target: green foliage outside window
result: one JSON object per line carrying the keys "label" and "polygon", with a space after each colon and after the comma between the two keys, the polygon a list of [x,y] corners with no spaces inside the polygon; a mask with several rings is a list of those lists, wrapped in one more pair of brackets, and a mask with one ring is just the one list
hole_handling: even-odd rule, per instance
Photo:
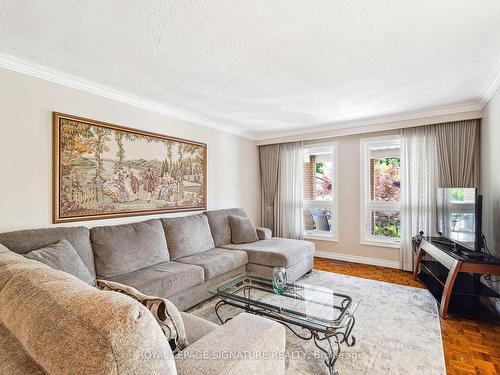
{"label": "green foliage outside window", "polygon": [[382,236],[394,238],[400,238],[400,228],[395,225],[386,226],[386,227],[378,225],[375,225],[374,230],[374,234],[377,236]]}
{"label": "green foliage outside window", "polygon": [[325,172],[325,163],[320,161],[321,162],[316,162],[315,165],[316,173],[319,174],[324,174]]}
{"label": "green foliage outside window", "polygon": [[464,190],[462,189],[453,189],[452,192],[452,196],[454,200],[459,201],[464,201]]}
{"label": "green foliage outside window", "polygon": [[396,211],[375,211],[373,234],[379,236],[391,237],[396,238],[400,238],[400,225],[401,227],[400,218],[400,213]]}

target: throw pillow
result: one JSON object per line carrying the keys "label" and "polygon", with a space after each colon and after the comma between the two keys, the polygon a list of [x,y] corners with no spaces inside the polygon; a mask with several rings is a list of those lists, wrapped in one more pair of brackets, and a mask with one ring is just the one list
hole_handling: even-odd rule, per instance
{"label": "throw pillow", "polygon": [[120,283],[107,280],[98,279],[97,284],[98,288],[104,291],[115,291],[126,295],[138,301],[150,310],[162,329],[171,347],[174,354],[182,350],[188,346],[187,338],[183,321],[179,311],[172,302],[164,298],[145,295],[134,288]]}
{"label": "throw pillow", "polygon": [[72,245],[67,240],[63,239],[52,245],[39,249],[35,250],[23,255],[27,258],[38,261],[47,265],[54,269],[68,273],[91,285],[95,285],[95,280]]}
{"label": "throw pillow", "polygon": [[255,226],[250,218],[247,217],[230,215],[228,217],[231,229],[231,239],[232,243],[240,244],[243,243],[249,243],[258,241],[258,237]]}

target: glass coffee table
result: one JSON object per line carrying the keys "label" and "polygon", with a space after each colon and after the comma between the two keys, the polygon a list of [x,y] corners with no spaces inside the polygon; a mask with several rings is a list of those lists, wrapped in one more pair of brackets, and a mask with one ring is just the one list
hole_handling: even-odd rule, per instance
{"label": "glass coffee table", "polygon": [[286,326],[294,334],[298,337],[305,340],[313,340],[317,348],[323,352],[326,356],[325,364],[331,374],[334,374],[334,366],[340,354],[342,343],[350,347],[356,344],[356,340],[352,333],[355,322],[354,314],[361,300],[359,297],[338,293],[338,291],[330,288],[299,283],[287,283],[283,294],[278,294],[273,291],[271,280],[250,276],[240,275],[212,289],[211,293],[217,295],[220,299],[215,306],[215,312],[219,320],[223,323],[230,319],[222,319],[219,311],[222,306],[228,305],[240,308],[247,312],[270,318]]}

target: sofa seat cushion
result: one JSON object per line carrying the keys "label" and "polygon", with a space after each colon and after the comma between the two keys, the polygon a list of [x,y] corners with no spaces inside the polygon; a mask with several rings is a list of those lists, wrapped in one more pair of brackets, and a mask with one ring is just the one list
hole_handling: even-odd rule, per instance
{"label": "sofa seat cushion", "polygon": [[247,264],[248,262],[248,258],[247,253],[243,251],[215,248],[211,250],[191,256],[181,258],[176,260],[177,262],[200,266],[204,268],[205,280],[209,280],[215,277]]}
{"label": "sofa seat cushion", "polygon": [[169,261],[140,270],[110,278],[107,280],[115,281],[132,287],[145,294],[157,296],[164,298],[168,297],[191,287],[199,284],[204,281],[204,268],[197,266]]}
{"label": "sofa seat cushion", "polygon": [[243,250],[247,252],[249,263],[270,266],[280,266],[289,267],[300,262],[305,258],[314,256],[315,247],[314,243],[308,241],[278,238],[273,238],[268,240],[260,240],[252,243],[240,244],[228,244],[221,246],[226,249],[237,250]]}
{"label": "sofa seat cushion", "polygon": [[[240,313],[223,325],[209,333],[190,345],[175,357],[178,375],[213,375],[217,374],[232,375],[246,375],[250,374],[257,375],[285,375],[285,357],[286,334],[284,326],[270,319],[247,313]],[[219,355],[226,352],[230,355]]]}
{"label": "sofa seat cushion", "polygon": [[206,216],[201,214],[182,217],[168,218],[161,219],[167,240],[170,254],[171,260],[175,260],[179,258],[188,256],[203,252],[214,248],[214,242],[212,238],[208,221]]}
{"label": "sofa seat cushion", "polygon": [[73,247],[68,241],[64,239],[54,244],[44,247],[40,249],[34,250],[24,255],[26,257],[30,259],[39,261],[53,268],[70,274],[91,285],[95,285],[95,278],[93,278],[89,271]]}
{"label": "sofa seat cushion", "polygon": [[138,270],[158,264],[169,261],[169,256],[164,232],[160,221],[158,219],[141,222],[122,225],[95,227],[90,231],[95,260],[95,264],[97,275],[101,278],[108,278]]}
{"label": "sofa seat cushion", "polygon": [[228,217],[231,215],[236,216],[240,216],[245,217],[247,216],[244,210],[240,208],[232,208],[230,209],[226,209],[206,211],[204,213],[207,217],[211,232],[214,242],[215,247],[221,247],[221,245],[227,244],[231,242],[231,229]]}

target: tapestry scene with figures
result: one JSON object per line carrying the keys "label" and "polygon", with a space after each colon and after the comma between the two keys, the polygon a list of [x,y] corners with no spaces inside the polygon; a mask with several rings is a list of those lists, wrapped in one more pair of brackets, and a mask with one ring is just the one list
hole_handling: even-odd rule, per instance
{"label": "tapestry scene with figures", "polygon": [[206,208],[206,145],[179,139],[55,113],[54,118],[54,222],[111,217],[199,209]]}

